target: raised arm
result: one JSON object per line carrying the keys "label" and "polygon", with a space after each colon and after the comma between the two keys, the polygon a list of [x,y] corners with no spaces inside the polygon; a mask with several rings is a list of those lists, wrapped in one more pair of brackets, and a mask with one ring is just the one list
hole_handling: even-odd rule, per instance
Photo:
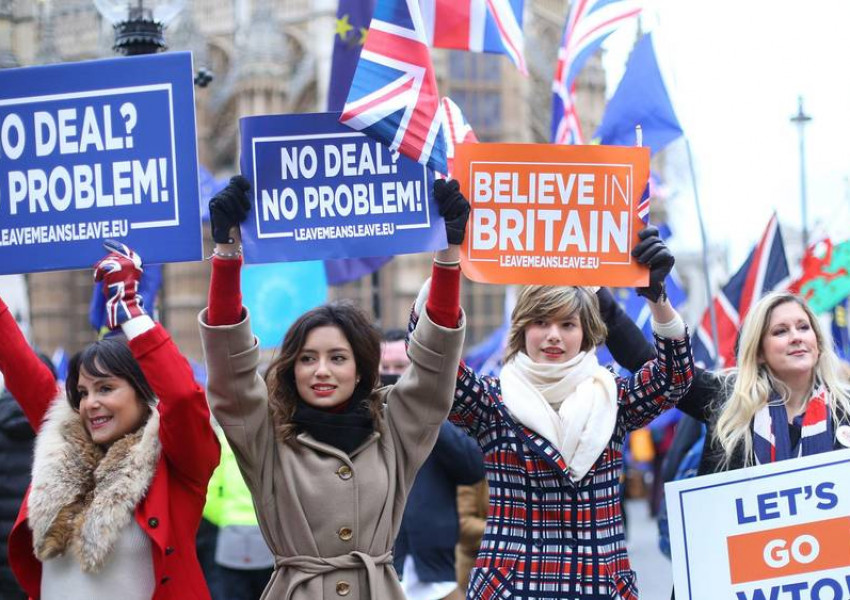
{"label": "raised arm", "polygon": [[[435,180],[434,185],[435,198],[446,223],[446,233],[449,243],[448,248],[436,253],[432,272],[431,285],[425,285],[411,312],[408,326],[409,340],[420,319],[424,299],[427,295],[426,309],[429,316],[435,323],[448,327],[454,327],[459,317],[460,245],[464,239],[466,224],[469,214],[469,204],[461,192],[457,181]],[[473,435],[487,410],[487,398],[483,392],[485,387],[475,372],[464,365],[461,360],[456,373],[453,407],[449,419]]]}
{"label": "raised arm", "polygon": [[26,340],[20,330],[16,321],[5,303],[0,297],[0,371],[4,375],[5,386],[22,408],[33,429],[37,431],[50,404],[57,396],[59,392],[55,379],[49,368],[43,364]]}
{"label": "raised arm", "polygon": [[693,358],[685,324],[668,300],[665,291],[665,281],[674,264],[674,257],[659,236],[656,228],[648,227],[639,233],[641,240],[631,252],[638,262],[647,266],[650,271],[649,286],[636,289],[638,294],[646,298],[652,315],[652,326],[656,341],[656,358],[648,362],[631,377],[621,382],[620,402],[627,429],[632,430],[646,425],[659,414],[675,405],[690,388],[694,373]]}
{"label": "raised arm", "polygon": [[213,255],[208,307],[198,315],[208,377],[207,383],[210,405],[216,418],[229,442],[252,492],[265,498],[272,493],[269,485],[273,479],[270,474],[274,449],[274,433],[269,414],[267,388],[259,372],[260,354],[258,341],[252,333],[249,316],[243,307],[240,286],[242,257],[240,224],[244,221],[250,209],[248,194],[250,183],[240,175],[232,177],[227,187],[210,200],[210,223],[215,247]]}
{"label": "raised arm", "polygon": [[599,302],[600,312],[607,329],[607,335],[605,343],[614,359],[619,364],[629,371],[634,372],[655,356],[655,349],[647,340],[643,333],[615,300],[610,290],[606,287],[600,287],[596,294]]}
{"label": "raised arm", "polygon": [[212,261],[212,271],[208,301],[208,312],[206,316],[208,324],[215,326],[234,325],[243,319],[242,297],[240,287],[240,274],[242,262],[242,253],[240,224],[244,221],[250,208],[250,201],[246,193],[250,190],[250,184],[243,176],[233,176],[228,185],[211,199],[209,204],[211,233],[215,244]]}
{"label": "raised arm", "polygon": [[210,415],[204,391],[195,381],[191,367],[173,342],[167,331],[148,316],[137,293],[142,271],[142,259],[124,244],[108,239],[104,245],[112,252],[95,266],[95,279],[104,282],[108,325],[112,330],[120,328],[129,341],[129,346],[158,399],[157,409],[160,415],[160,440],[164,454],[180,475],[198,487],[200,494],[205,492],[208,480],[219,460],[220,450],[218,442],[210,423]]}
{"label": "raised arm", "polygon": [[454,383],[458,368],[465,330],[459,299],[460,272],[459,267],[459,246],[462,242],[469,211],[469,204],[460,192],[456,182],[437,180],[434,185],[435,198],[441,215],[444,219],[449,247],[435,254],[430,285],[425,284],[417,300],[414,313],[423,313],[408,341],[408,353],[412,362],[388,393],[387,404],[388,424],[401,452],[405,455],[404,470],[398,476],[403,477],[404,487],[412,486],[412,478],[435,444],[440,426],[445,420],[452,403]]}

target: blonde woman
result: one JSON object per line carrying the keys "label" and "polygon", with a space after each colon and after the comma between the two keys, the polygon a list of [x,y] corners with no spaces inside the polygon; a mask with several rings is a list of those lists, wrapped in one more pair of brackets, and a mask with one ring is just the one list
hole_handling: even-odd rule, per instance
{"label": "blonde woman", "polygon": [[839,360],[825,338],[815,315],[801,298],[786,292],[775,292],[763,297],[749,312],[740,331],[738,367],[723,377],[706,372],[699,377],[700,383],[680,404],[680,408],[708,423],[708,441],[698,474],[735,469],[829,451],[850,445],[850,395],[846,384],[841,382]]}

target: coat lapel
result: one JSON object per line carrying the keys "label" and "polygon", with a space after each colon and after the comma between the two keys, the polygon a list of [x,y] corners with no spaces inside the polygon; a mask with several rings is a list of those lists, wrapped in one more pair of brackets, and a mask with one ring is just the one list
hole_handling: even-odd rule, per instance
{"label": "coat lapel", "polygon": [[296,436],[296,441],[305,446],[321,453],[330,455],[338,458],[344,462],[349,463],[359,454],[379,439],[381,434],[373,431],[351,454],[347,454],[343,451],[331,445],[318,441],[307,433],[303,432]]}
{"label": "coat lapel", "polygon": [[117,441],[105,452],[92,442],[77,413],[73,411],[64,399],[58,399],[50,408],[37,438],[34,456],[32,486],[29,498],[28,522],[32,531],[35,555],[42,561],[62,554],[71,549],[85,572],[96,573],[103,566],[122,531],[131,521],[135,509],[146,493],[153,478],[161,450],[159,439],[159,413],[153,408],[145,426]]}

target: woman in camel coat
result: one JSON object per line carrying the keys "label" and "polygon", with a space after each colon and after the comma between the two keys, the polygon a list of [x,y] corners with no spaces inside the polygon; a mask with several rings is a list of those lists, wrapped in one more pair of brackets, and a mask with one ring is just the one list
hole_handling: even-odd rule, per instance
{"label": "woman in camel coat", "polygon": [[[405,600],[392,561],[392,548],[415,475],[430,453],[450,408],[464,335],[464,325],[459,303],[458,239],[449,238],[450,248],[436,254],[431,293],[420,295],[423,317],[410,337],[408,352],[411,364],[395,385],[376,389],[381,342],[367,316],[350,304],[333,303],[308,311],[292,324],[264,382],[259,372],[260,350],[239,294],[240,253],[228,241],[238,237],[238,227],[228,217],[247,204],[243,197],[248,183],[238,179],[211,201],[213,232],[225,232],[215,249],[209,307],[199,315],[207,368],[210,406],[233,450],[256,507],[260,530],[275,558],[275,570],[262,598],[278,600]],[[435,196],[448,225],[455,223],[462,234],[469,206],[455,188],[444,187]],[[444,207],[453,202],[458,216]]]}

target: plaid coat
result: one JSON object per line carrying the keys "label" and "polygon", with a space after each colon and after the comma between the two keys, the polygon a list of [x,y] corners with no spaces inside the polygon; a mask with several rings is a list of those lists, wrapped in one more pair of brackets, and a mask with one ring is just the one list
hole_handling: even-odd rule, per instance
{"label": "plaid coat", "polygon": [[693,361],[689,341],[655,338],[658,358],[646,363],[633,377],[617,379],[619,408],[615,430],[605,450],[585,477],[577,484],[570,481],[567,463],[551,442],[515,421],[502,402],[499,379],[480,376],[461,364],[450,420],[476,438],[484,452],[490,498],[486,529],[467,591],[467,600],[515,599],[638,600],[637,582],[626,552],[620,493],[623,443],[626,433],[644,426],[663,411],[672,408],[689,387],[693,376]]}

